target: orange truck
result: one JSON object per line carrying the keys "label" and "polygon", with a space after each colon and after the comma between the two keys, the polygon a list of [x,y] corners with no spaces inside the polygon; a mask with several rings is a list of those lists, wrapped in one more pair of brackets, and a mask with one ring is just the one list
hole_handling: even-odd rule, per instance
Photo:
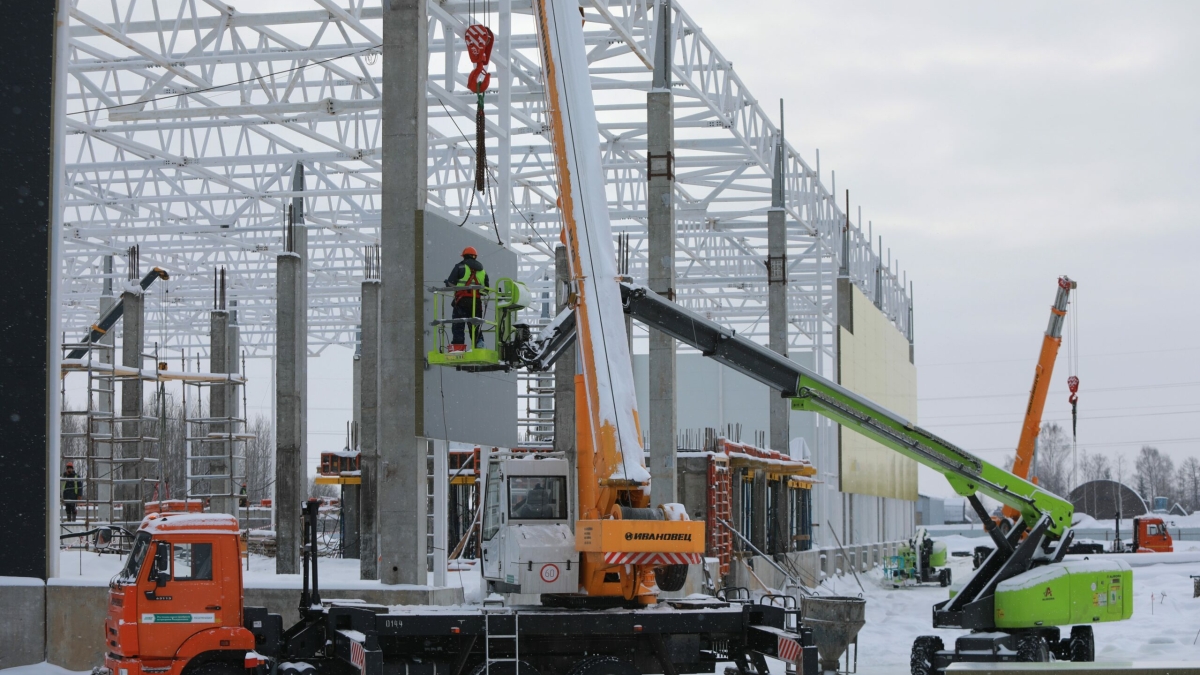
{"label": "orange truck", "polygon": [[114,675],[138,675],[145,673],[177,675],[187,667],[190,673],[208,675],[243,672],[258,665],[255,634],[244,625],[238,522],[234,517],[222,514],[177,512],[148,514],[135,536],[133,548],[124,566],[110,584],[108,612],[104,627],[106,643],[105,669]]}
{"label": "orange truck", "polygon": [[155,513],[144,518],[124,568],[111,580],[108,615],[105,622],[106,657],[94,675],[375,675],[398,672],[414,675],[507,675],[561,672],[570,675],[612,675],[714,673],[722,663],[733,661],[742,675],[769,675],[766,658],[782,659],[803,672],[817,672],[818,658],[812,630],[801,626],[798,607],[789,605],[714,598],[669,600],[657,609],[636,605],[599,612],[590,609],[537,607],[533,612],[505,607],[384,607],[356,601],[321,601],[317,562],[317,501],[311,499],[304,508],[304,573],[298,606],[299,621],[284,631],[282,617],[259,607],[244,607],[238,525],[232,516],[200,513]]}

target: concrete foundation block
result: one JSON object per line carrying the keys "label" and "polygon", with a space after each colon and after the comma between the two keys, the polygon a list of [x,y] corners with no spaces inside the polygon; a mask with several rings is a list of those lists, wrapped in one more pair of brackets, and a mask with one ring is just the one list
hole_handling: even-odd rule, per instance
{"label": "concrete foundation block", "polygon": [[45,660],[46,634],[45,617],[45,601],[46,593],[45,582],[39,578],[16,577],[0,577],[0,606],[5,607],[12,620],[0,622],[0,644],[6,645],[0,652],[0,669],[39,663]]}
{"label": "concrete foundation block", "polygon": [[71,580],[70,585],[60,579],[51,579],[45,588],[46,661],[72,671],[90,670],[94,666],[102,665],[105,648],[104,625],[108,601],[108,584],[103,582],[92,585],[80,585],[80,580]]}

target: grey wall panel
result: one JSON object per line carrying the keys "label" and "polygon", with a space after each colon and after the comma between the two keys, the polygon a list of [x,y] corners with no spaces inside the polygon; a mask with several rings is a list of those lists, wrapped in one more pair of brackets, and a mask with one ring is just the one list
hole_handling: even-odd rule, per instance
{"label": "grey wall panel", "polygon": [[[426,437],[486,446],[513,447],[517,445],[517,378],[515,373],[493,372],[477,373],[459,372],[452,368],[427,366],[424,378],[424,421]],[[425,212],[424,287],[441,286],[453,267],[461,258],[461,251],[467,246],[474,246],[493,286],[497,278],[517,276],[517,258],[515,254],[474,230]],[[434,304],[430,293],[425,292],[425,352],[436,349],[436,332],[430,324],[434,318]],[[491,307],[488,316],[494,316]]]}

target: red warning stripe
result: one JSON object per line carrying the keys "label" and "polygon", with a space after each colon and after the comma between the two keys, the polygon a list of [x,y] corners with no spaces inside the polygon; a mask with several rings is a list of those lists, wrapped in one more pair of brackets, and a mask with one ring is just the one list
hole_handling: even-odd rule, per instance
{"label": "red warning stripe", "polygon": [[795,663],[800,663],[803,650],[801,645],[796,641],[792,639],[781,636],[777,638],[777,655],[779,659]]}
{"label": "red warning stripe", "polygon": [[656,553],[634,552],[607,552],[604,556],[605,562],[609,564],[663,565],[674,564],[700,564],[703,556],[699,553]]}

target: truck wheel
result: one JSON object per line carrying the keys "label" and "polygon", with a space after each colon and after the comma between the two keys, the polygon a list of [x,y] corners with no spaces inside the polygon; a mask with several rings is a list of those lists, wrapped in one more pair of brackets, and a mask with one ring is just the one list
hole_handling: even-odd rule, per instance
{"label": "truck wheel", "polygon": [[[471,675],[517,675],[518,671],[515,663],[511,661],[506,661],[493,663],[489,671],[486,661],[482,661],[471,670]],[[539,675],[539,671],[526,661],[523,660],[519,662],[519,671],[521,675]]]}
{"label": "truck wheel", "polygon": [[1029,634],[1019,637],[1017,644],[1017,662],[1048,662],[1050,657],[1049,652],[1049,647],[1045,639],[1041,635],[1033,634]]}
{"label": "truck wheel", "polygon": [[670,592],[682,590],[686,582],[688,571],[688,565],[682,564],[675,564],[662,567],[656,568],[655,573],[656,582],[660,590]]}
{"label": "truck wheel", "polygon": [[1072,662],[1093,662],[1095,654],[1094,632],[1091,626],[1084,625],[1072,627],[1069,640],[1069,657]]}
{"label": "truck wheel", "polygon": [[937,675],[938,672],[934,663],[937,653],[944,649],[944,644],[941,638],[936,636],[921,636],[914,641],[911,654],[910,665],[911,675]]}
{"label": "truck wheel", "polygon": [[226,661],[210,660],[190,668],[186,669],[186,675],[245,675],[246,669],[239,664],[230,663]]}
{"label": "truck wheel", "polygon": [[566,675],[641,675],[640,671],[629,661],[615,656],[593,656],[582,659],[572,666]]}
{"label": "truck wheel", "polygon": [[951,585],[951,570],[948,568],[939,569],[938,577],[939,585],[942,587],[947,587]]}

